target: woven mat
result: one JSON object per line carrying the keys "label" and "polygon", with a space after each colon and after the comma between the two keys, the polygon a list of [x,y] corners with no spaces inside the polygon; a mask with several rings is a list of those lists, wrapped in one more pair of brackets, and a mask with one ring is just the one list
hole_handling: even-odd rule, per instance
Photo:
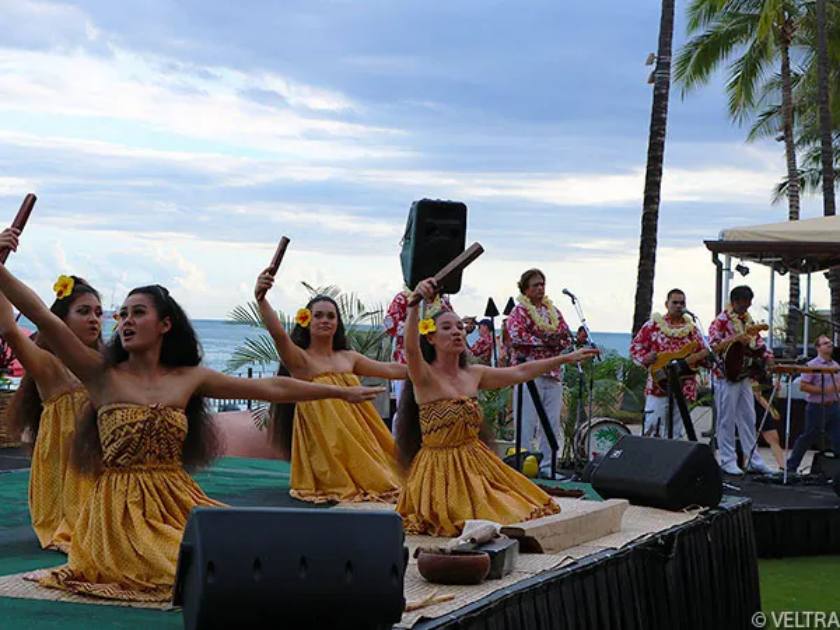
{"label": "woven mat", "polygon": [[24,576],[31,576],[34,572],[24,572],[0,577],[0,597],[41,600],[98,605],[106,605],[163,610],[176,610],[170,603],[129,602],[77,595],[66,591],[44,587],[31,580],[24,579]]}

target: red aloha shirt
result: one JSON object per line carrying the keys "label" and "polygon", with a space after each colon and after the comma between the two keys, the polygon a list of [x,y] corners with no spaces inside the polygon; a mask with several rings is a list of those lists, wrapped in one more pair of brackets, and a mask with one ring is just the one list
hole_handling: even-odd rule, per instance
{"label": "red aloha shirt", "polygon": [[490,334],[481,334],[475,342],[469,349],[471,354],[480,362],[486,365],[490,365],[492,357],[492,346],[493,340]]}
{"label": "red aloha shirt", "polygon": [[[558,317],[558,325],[555,331],[548,332],[538,328],[523,305],[517,304],[505,321],[505,326],[510,339],[510,346],[509,365],[513,366],[521,363],[558,356],[562,351],[570,346],[572,342],[571,332],[560,311],[553,305]],[[562,381],[563,366],[559,366],[552,371],[543,375]],[[548,321],[549,310],[543,303],[537,310],[544,321]]]}
{"label": "red aloha shirt", "polygon": [[[392,360],[403,365],[407,364],[404,348],[404,328],[407,317],[408,300],[409,292],[404,290],[395,295],[387,310],[383,323],[387,334],[394,338]],[[453,309],[449,301],[448,297],[444,295],[441,298],[441,310],[446,311],[452,311]],[[436,314],[431,312],[427,308],[426,317]]]}
{"label": "red aloha shirt", "polygon": [[[712,322],[709,329],[709,342],[712,347],[721,342],[738,334],[734,323],[729,317],[728,309],[724,309]],[[772,353],[767,349],[764,340],[757,331],[753,336],[755,340],[755,348],[762,348],[765,352],[765,357],[769,358],[773,357]],[[715,377],[722,380],[726,377],[717,365],[713,371]],[[747,312],[742,315],[738,316],[745,325],[747,320]]]}
{"label": "red aloha shirt", "polygon": [[[660,353],[678,351],[688,343],[697,342],[699,348],[703,348],[703,340],[696,326],[690,323],[684,324],[691,327],[691,333],[683,337],[669,336],[656,321],[652,319],[646,322],[639,330],[633,339],[630,346],[630,356],[635,363],[642,366],[644,357],[652,352]],[[682,379],[682,389],[685,399],[689,401],[697,400],[697,381],[696,377]],[[645,389],[645,395],[651,395],[661,397],[667,396],[667,392],[654,382],[649,373]],[[664,317],[670,325],[676,328],[678,324],[672,321],[667,313]]]}

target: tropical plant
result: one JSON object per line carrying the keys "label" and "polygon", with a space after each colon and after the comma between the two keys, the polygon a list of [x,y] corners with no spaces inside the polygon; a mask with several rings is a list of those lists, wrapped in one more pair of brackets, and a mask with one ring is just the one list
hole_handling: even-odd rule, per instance
{"label": "tropical plant", "polygon": [[[767,84],[767,72],[774,64],[779,66],[779,117],[777,129],[784,141],[786,164],[786,190],[789,220],[798,220],[800,213],[800,174],[798,170],[794,131],[794,105],[793,98],[794,74],[791,63],[791,50],[802,53],[801,24],[806,13],[803,0],[691,0],[688,9],[688,33],[694,35],[678,54],[675,67],[675,79],[682,84],[684,94],[695,87],[708,82],[714,71],[727,61],[729,76],[726,86],[730,115],[738,124],[755,117],[768,95],[772,93]],[[790,274],[789,304],[799,304],[799,275]],[[791,308],[788,313],[786,339],[792,339],[798,320],[798,312]]]}
{"label": "tropical plant", "polygon": [[652,306],[657,242],[657,232],[664,154],[670,86],[671,62],[675,0],[662,0],[658,48],[653,76],[654,80],[653,96],[649,134],[639,249],[639,256],[632,333],[636,333],[650,316]]}

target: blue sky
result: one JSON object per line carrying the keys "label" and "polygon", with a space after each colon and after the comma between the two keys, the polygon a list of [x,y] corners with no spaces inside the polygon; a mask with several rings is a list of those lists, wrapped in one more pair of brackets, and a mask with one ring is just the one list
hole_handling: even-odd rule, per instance
{"label": "blue sky", "polygon": [[[283,233],[293,242],[272,297],[277,306],[292,310],[306,297],[299,280],[356,290],[369,302],[385,302],[401,287],[398,247],[409,203],[423,197],[460,199],[469,205],[469,240],[480,240],[488,251],[469,271],[455,305],[461,313],[478,313],[489,295],[504,302],[523,268],[545,267],[551,294],[566,286],[582,296],[593,329],[622,331],[630,327],[651,93],[644,58],[656,47],[660,7],[653,1],[552,2],[412,2],[360,1],[239,2],[151,0],[135,6],[111,2],[60,3],[0,0],[0,200],[10,218],[27,190],[40,198],[21,250],[9,264],[45,296],[58,272],[83,274],[117,304],[130,287],[153,281],[166,284],[193,317],[221,317],[250,296],[253,281]],[[711,315],[714,270],[700,242],[729,226],[785,219],[785,207],[770,205],[770,190],[784,169],[780,144],[743,144],[744,131],[728,122],[718,77],[715,84],[682,98],[672,91],[661,221],[656,303],[671,285],[684,286],[692,303]],[[675,46],[685,40],[683,15],[678,15]],[[806,216],[819,213],[815,199],[806,203]]]}

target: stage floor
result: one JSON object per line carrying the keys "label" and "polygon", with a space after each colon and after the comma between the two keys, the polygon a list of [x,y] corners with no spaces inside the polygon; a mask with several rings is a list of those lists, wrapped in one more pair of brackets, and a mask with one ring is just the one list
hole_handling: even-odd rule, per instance
{"label": "stage floor", "polygon": [[[660,534],[631,542],[637,536],[627,531],[615,546],[624,546],[620,550],[594,545],[590,548],[577,550],[567,561],[548,571],[541,570],[514,585],[504,584],[484,591],[480,598],[457,610],[451,607],[430,622],[415,617],[403,621],[429,627],[447,626],[455,623],[462,613],[476,620],[486,609],[489,619],[500,613],[500,602],[530,611],[532,607],[529,603],[538,593],[560,588],[569,589],[585,600],[608,596],[578,584],[579,580],[591,580],[594,573],[608,575],[611,570],[627,571],[635,565],[636,581],[633,588],[645,593],[652,580],[666,580],[661,568],[663,543],[674,551],[678,535],[683,545],[695,534],[702,557],[712,556],[712,543],[705,542],[709,528],[723,526],[732,529],[731,519],[749,523],[749,506],[744,500],[728,500],[728,507],[694,519],[677,519]],[[129,627],[180,628],[182,623],[179,612],[4,597],[0,597],[0,626],[14,628],[88,628],[95,624],[98,628]],[[286,462],[225,457],[209,469],[195,476],[208,495],[235,506],[307,506],[288,497],[289,468]],[[0,472],[0,576],[54,566],[64,561],[64,555],[40,550],[30,526],[27,504],[28,469]],[[742,580],[746,579],[741,607],[758,609],[757,571],[751,531],[740,525],[741,547],[747,554],[740,559]],[[654,602],[635,612],[636,618],[645,620],[638,627],[653,627],[650,623],[661,617]],[[586,484],[561,484],[584,489],[590,498],[597,499],[597,495]],[[562,624],[566,627],[602,627],[584,622],[584,616],[579,624]],[[632,507],[636,512],[650,516],[659,511]],[[639,581],[642,572],[650,571],[651,561],[657,565],[650,575]],[[532,628],[528,623],[509,627]]]}

